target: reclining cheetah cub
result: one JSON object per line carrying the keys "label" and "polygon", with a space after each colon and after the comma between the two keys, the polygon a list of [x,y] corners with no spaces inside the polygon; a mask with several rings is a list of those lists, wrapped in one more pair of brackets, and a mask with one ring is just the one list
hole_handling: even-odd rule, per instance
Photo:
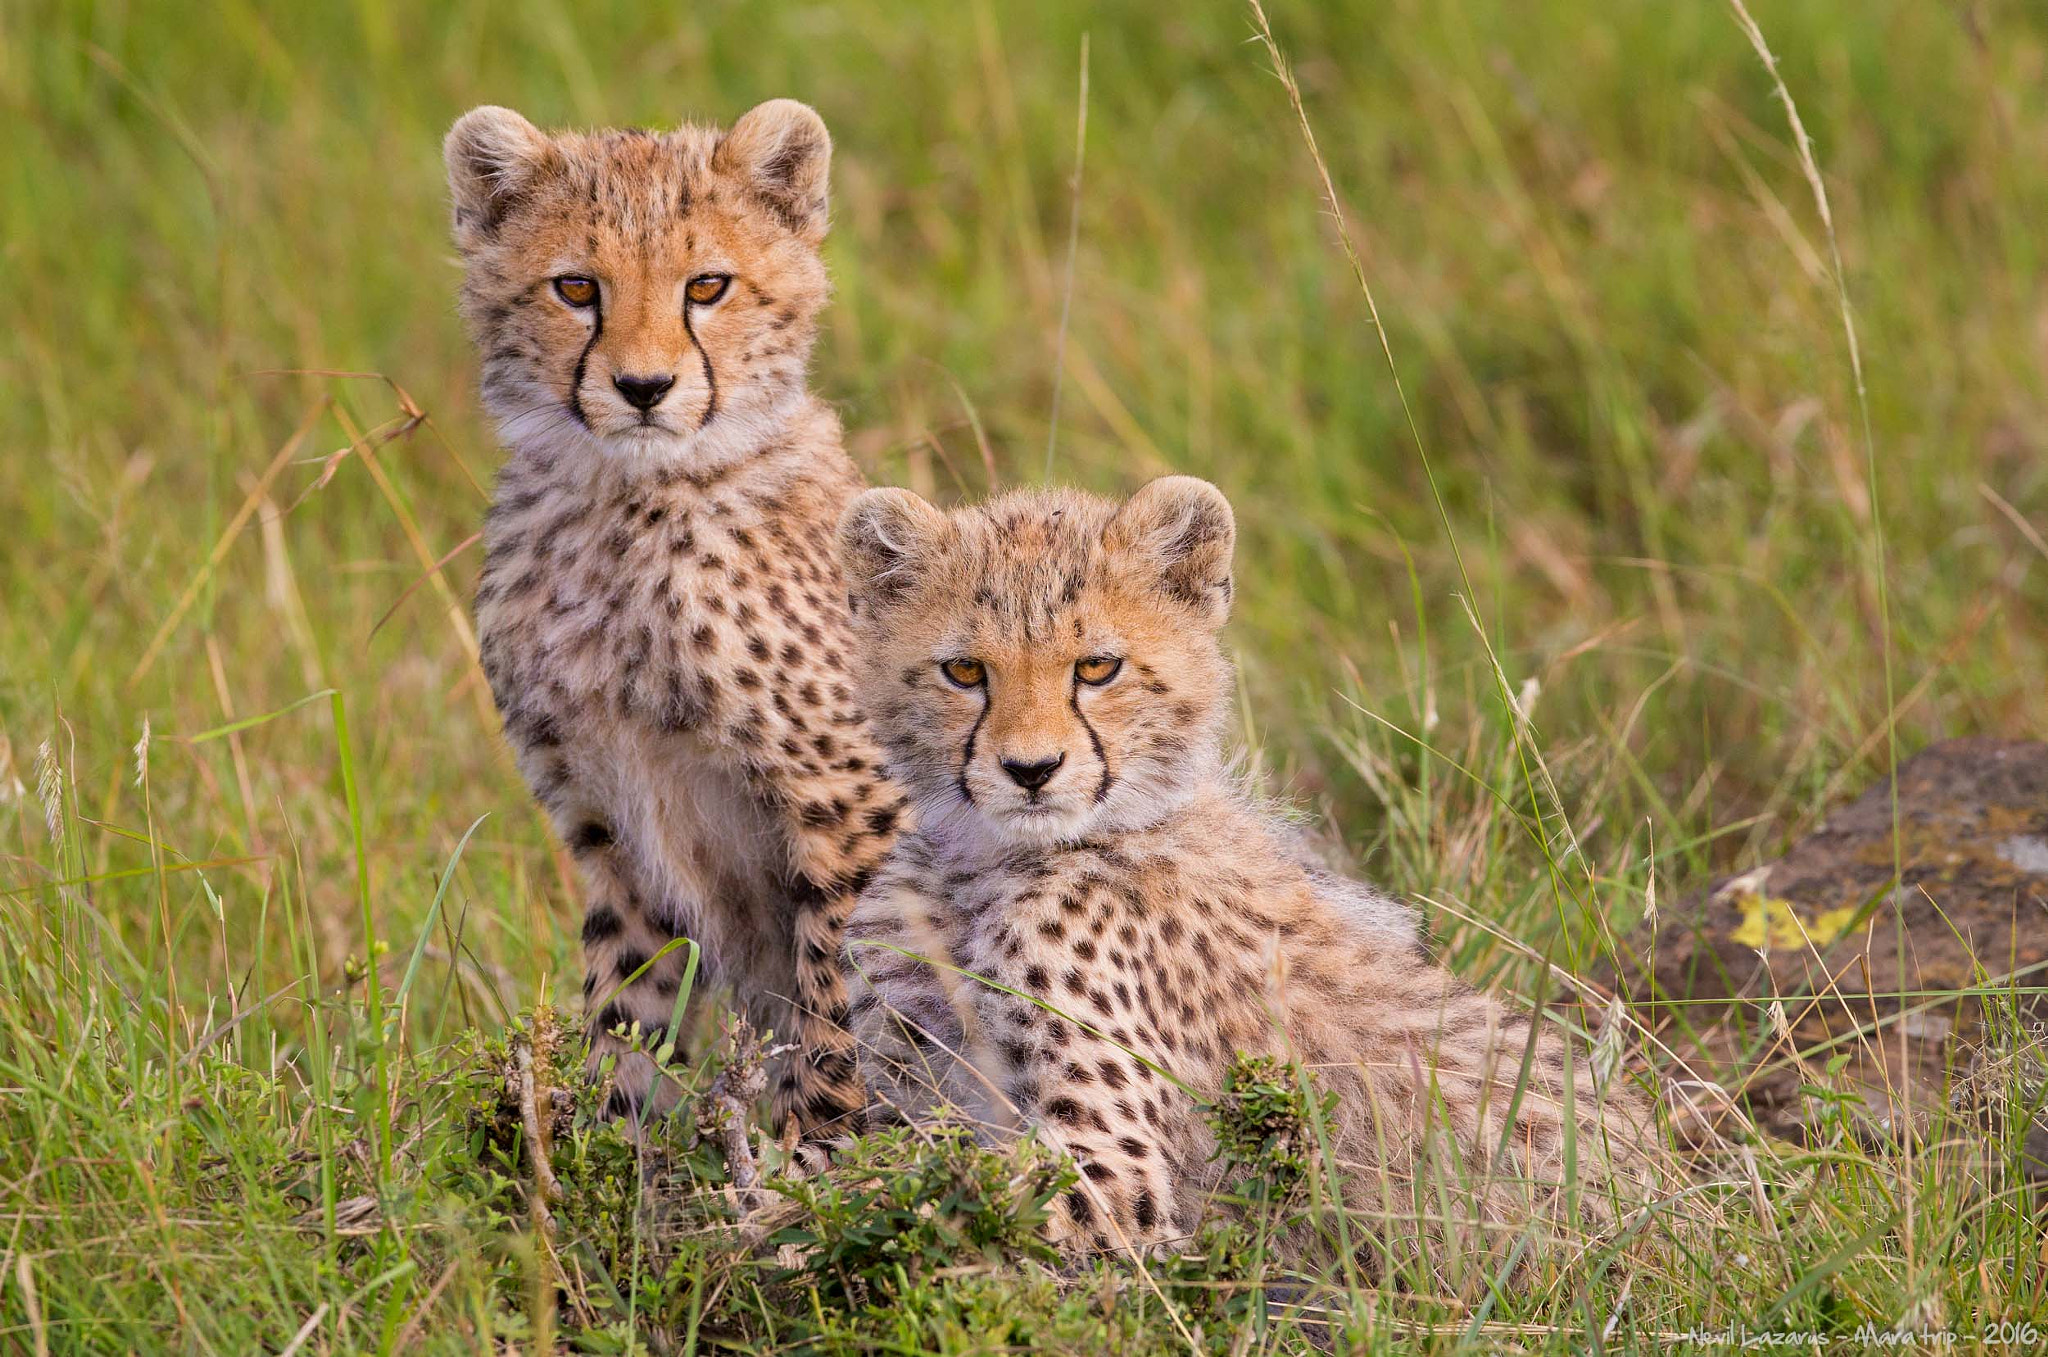
{"label": "reclining cheetah cub", "polygon": [[[1232,684],[1217,632],[1229,611],[1234,520],[1226,499],[1205,481],[1169,476],[1119,506],[1071,492],[1020,493],[947,515],[904,490],[870,490],[852,502],[840,526],[840,554],[852,585],[863,703],[920,818],[861,900],[850,933],[854,1025],[875,1096],[913,1118],[941,1099],[969,1109],[1011,1106],[1066,1147],[1084,1177],[1056,1206],[1052,1232],[1067,1249],[1153,1248],[1190,1234],[1217,1176],[1213,1139],[1194,1099],[1154,1072],[1155,1065],[1209,1099],[1238,1050],[1303,1060],[1339,1098],[1331,1134],[1360,1200],[1411,1213],[1432,1137],[1455,1142],[1461,1157],[1442,1180],[1472,1189],[1481,1222],[1507,1227],[1558,1207],[1566,1164],[1565,1083],[1571,1083],[1583,1209],[1596,1219],[1641,1149],[1642,1108],[1625,1087],[1601,1093],[1560,1036],[1458,981],[1425,953],[1407,913],[1374,891],[1306,868],[1287,830],[1251,805],[1226,775],[1219,750]],[[937,956],[957,973],[904,955]]]}
{"label": "reclining cheetah cub", "polygon": [[643,1113],[656,1070],[610,1032],[637,1020],[647,1046],[658,1042],[680,988],[681,952],[647,963],[678,935],[700,941],[711,979],[729,981],[757,1024],[797,1038],[803,1052],[780,1073],[776,1099],[787,1129],[829,1134],[861,1106],[839,968],[844,923],[859,889],[890,846],[904,801],[886,779],[848,682],[851,645],[831,530],[862,480],[843,451],[837,418],[806,389],[806,365],[828,285],[818,249],[826,229],[829,134],[812,109],[774,100],[731,127],[546,135],[509,109],[480,107],[457,121],[445,144],[457,242],[465,261],[462,308],[484,356],[482,392],[509,449],[485,532],[487,557],[476,599],[483,665],[526,778],[579,863],[588,899],[582,933],[596,1058],[621,1052],[614,1112]]}

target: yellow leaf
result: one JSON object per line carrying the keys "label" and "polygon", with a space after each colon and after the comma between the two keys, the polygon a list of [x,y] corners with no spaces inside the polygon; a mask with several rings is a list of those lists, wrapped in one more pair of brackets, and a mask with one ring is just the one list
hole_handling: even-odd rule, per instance
{"label": "yellow leaf", "polygon": [[1809,930],[1816,944],[1824,945],[1835,941],[1848,930],[1858,911],[1856,906],[1850,905],[1823,912],[1816,916]]}
{"label": "yellow leaf", "polygon": [[1800,919],[1792,903],[1782,898],[1745,894],[1736,902],[1743,918],[1729,935],[1734,942],[1753,949],[1791,949],[1805,947],[1810,939],[1814,945],[1825,945],[1842,935],[1856,911],[1852,906],[1823,912],[1810,927]]}

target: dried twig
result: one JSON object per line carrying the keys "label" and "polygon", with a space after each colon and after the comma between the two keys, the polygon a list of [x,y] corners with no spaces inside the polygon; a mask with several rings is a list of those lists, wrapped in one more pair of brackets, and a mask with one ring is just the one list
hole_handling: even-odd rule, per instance
{"label": "dried twig", "polygon": [[532,1165],[534,1190],[530,1198],[531,1209],[537,1221],[543,1228],[552,1230],[553,1218],[549,1206],[562,1200],[562,1189],[553,1172],[547,1142],[539,1112],[539,1103],[530,1044],[515,1042],[514,1047],[518,1069],[519,1099],[528,1157]]}
{"label": "dried twig", "polygon": [[761,1203],[759,1163],[751,1141],[750,1108],[767,1091],[766,1073],[751,1026],[743,1017],[728,1017],[723,1037],[727,1048],[724,1066],[699,1100],[696,1117],[697,1134],[718,1144],[743,1214],[752,1213]]}

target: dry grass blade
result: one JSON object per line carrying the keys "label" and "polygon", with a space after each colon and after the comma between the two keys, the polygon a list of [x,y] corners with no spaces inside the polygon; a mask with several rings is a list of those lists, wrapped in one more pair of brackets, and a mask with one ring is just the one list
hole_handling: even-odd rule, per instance
{"label": "dry grass blade", "polygon": [[47,1330],[35,1282],[31,1259],[25,1252],[15,1255],[15,1277],[33,1343],[34,1357],[48,1357],[49,1349]]}
{"label": "dry grass blade", "polygon": [[1295,77],[1275,37],[1261,0],[1249,0],[1258,36],[1287,95],[1296,123],[1317,173],[1326,210],[1330,213],[1344,254],[1353,277],[1363,297],[1409,433],[1414,444],[1468,599],[1477,598],[1423,437],[1400,374],[1373,289],[1363,265],[1327,163],[1319,147]]}
{"label": "dry grass blade", "polygon": [[311,1313],[287,1344],[278,1352],[277,1357],[291,1357],[302,1349],[328,1314],[329,1305],[324,1301]]}
{"label": "dry grass blade", "polygon": [[436,577],[447,564],[457,556],[480,542],[482,534],[480,530],[462,540],[413,579],[379,618],[369,632],[373,638],[397,612],[420,585]]}
{"label": "dry grass blade", "polygon": [[131,691],[150,670],[166,643],[266,496],[271,485],[291,461],[326,405],[324,398],[309,405],[293,432],[279,448],[222,533],[204,562],[187,585],[147,645],[127,679],[126,686]]}
{"label": "dry grass blade", "polygon": [[2009,502],[1988,485],[1980,482],[1977,489],[2044,559],[2048,559],[2048,539]]}

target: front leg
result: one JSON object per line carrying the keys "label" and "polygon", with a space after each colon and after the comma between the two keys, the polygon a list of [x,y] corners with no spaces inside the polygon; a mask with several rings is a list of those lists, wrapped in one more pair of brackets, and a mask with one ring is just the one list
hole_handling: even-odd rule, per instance
{"label": "front leg", "polygon": [[606,1111],[635,1122],[667,1112],[680,1097],[676,1081],[663,1077],[652,1054],[666,1039],[679,992],[685,958],[681,947],[662,954],[675,938],[657,923],[633,881],[621,847],[607,822],[598,815],[570,819],[563,834],[578,865],[587,898],[582,930],[584,970],[583,993],[588,1029],[587,1070],[598,1075],[607,1060],[613,1061],[613,1084]]}
{"label": "front leg", "polygon": [[[673,1080],[659,1078],[656,1063],[646,1052],[662,1044],[680,987],[683,958],[678,950],[661,955],[675,935],[660,923],[639,886],[632,852],[567,753],[563,716],[516,700],[518,686],[498,674],[492,684],[523,774],[576,863],[584,895],[582,992],[588,1040],[587,1072],[596,1076],[611,1061],[614,1078],[607,1111],[636,1120],[667,1110],[679,1096]],[[638,1041],[618,1034],[638,1024]],[[501,668],[503,647],[493,642],[486,650],[497,654]]]}
{"label": "front leg", "polygon": [[[792,959],[795,1057],[783,1065],[772,1094],[784,1133],[815,1141],[858,1132],[863,1104],[843,970],[846,929],[859,895],[883,864],[908,813],[907,803],[887,777],[845,680],[839,650],[827,648],[818,658],[828,677],[798,681],[772,691],[760,673],[744,664],[703,684],[720,734],[784,827],[787,858],[785,871]],[[762,620],[743,602],[724,620],[749,656],[767,651]]]}
{"label": "front leg", "polygon": [[816,1140],[858,1131],[862,1099],[851,1034],[841,948],[856,898],[884,860],[908,811],[903,797],[889,781],[847,680],[851,640],[840,602],[845,595],[828,536],[836,505],[793,503],[785,507],[803,523],[795,530],[778,521],[748,528],[716,526],[715,513],[698,522],[690,597],[699,601],[678,619],[676,692],[665,704],[728,752],[781,822],[793,985],[793,1037],[800,1050],[781,1070],[772,1095],[785,1132]]}
{"label": "front leg", "polygon": [[886,783],[871,783],[856,826],[815,824],[815,809],[794,808],[793,877],[791,892],[795,990],[793,1002],[797,1054],[785,1064],[773,1093],[778,1116],[806,1140],[859,1132],[865,1098],[860,1079],[844,968],[846,931],[858,898],[886,854],[902,804]]}

